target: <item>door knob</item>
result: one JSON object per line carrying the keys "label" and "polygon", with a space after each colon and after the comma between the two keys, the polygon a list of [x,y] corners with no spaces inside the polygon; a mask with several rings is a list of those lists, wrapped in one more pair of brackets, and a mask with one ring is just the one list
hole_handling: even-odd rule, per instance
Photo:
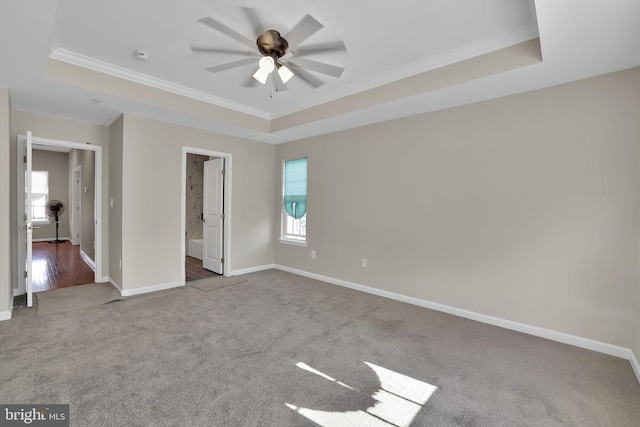
{"label": "door knob", "polygon": [[26,230],[30,231],[34,229],[40,229],[40,227],[38,226],[33,226],[30,224],[27,225],[23,227],[19,226],[16,228],[19,230]]}

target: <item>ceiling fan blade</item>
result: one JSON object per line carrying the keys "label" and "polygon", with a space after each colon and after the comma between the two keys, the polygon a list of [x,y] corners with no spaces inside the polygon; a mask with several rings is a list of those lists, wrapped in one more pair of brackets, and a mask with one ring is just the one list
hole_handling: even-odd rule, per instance
{"label": "ceiling fan blade", "polygon": [[303,58],[296,58],[288,61],[289,64],[293,63],[299,67],[312,71],[335,77],[340,77],[345,68]]}
{"label": "ceiling fan blade", "polygon": [[315,88],[322,86],[325,83],[320,80],[306,72],[301,68],[296,65],[289,60],[286,65],[294,72],[295,76],[300,78],[303,81]]}
{"label": "ceiling fan blade", "polygon": [[287,87],[276,70],[273,70],[275,71],[271,73],[271,78],[272,82],[275,92],[280,92],[287,91]]}
{"label": "ceiling fan blade", "polygon": [[203,24],[208,26],[247,46],[252,49],[255,49],[256,45],[255,41],[251,40],[216,20],[211,17],[206,17],[199,20]]}
{"label": "ceiling fan blade", "polygon": [[254,33],[256,37],[264,32],[265,30],[264,26],[257,17],[255,9],[251,8],[243,7],[241,8],[247,17],[253,29]]}
{"label": "ceiling fan blade", "polygon": [[257,65],[256,59],[252,58],[244,59],[223,64],[206,68],[207,71],[214,73],[220,72],[250,64]]}
{"label": "ceiling fan blade", "polygon": [[247,78],[243,84],[243,87],[252,88],[254,88],[261,84],[250,74]]}
{"label": "ceiling fan blade", "polygon": [[346,51],[346,47],[342,41],[328,43],[322,44],[312,45],[305,47],[299,47],[294,50],[294,54],[297,56],[309,55],[328,52]]}
{"label": "ceiling fan blade", "polygon": [[289,46],[297,46],[312,35],[318,31],[323,28],[323,25],[310,15],[306,15],[303,19],[290,30],[285,37],[289,44]]}
{"label": "ceiling fan blade", "polygon": [[239,55],[246,56],[258,56],[255,52],[251,52],[229,49],[224,49],[204,47],[194,46],[189,46],[193,52],[212,53],[223,53]]}

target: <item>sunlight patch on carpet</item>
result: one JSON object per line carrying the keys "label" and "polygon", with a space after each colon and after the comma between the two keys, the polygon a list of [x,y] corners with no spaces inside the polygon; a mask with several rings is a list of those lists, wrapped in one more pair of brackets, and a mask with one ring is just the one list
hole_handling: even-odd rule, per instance
{"label": "sunlight patch on carpet", "polygon": [[[434,385],[421,381],[368,362],[363,362],[377,374],[380,384],[380,389],[374,392],[371,396],[376,402],[373,406],[359,410],[342,412],[334,411],[324,411],[301,407],[286,402],[285,406],[321,426],[326,427],[338,425],[361,426],[384,426],[409,427],[415,417],[423,406],[437,389]],[[355,391],[355,389],[317,370],[302,362],[298,362],[296,366],[302,369]]]}

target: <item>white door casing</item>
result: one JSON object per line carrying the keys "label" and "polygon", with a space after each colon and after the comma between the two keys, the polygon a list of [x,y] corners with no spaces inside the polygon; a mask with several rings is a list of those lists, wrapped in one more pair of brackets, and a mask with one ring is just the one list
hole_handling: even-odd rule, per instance
{"label": "white door casing", "polygon": [[32,136],[31,132],[27,132],[27,138],[25,148],[25,223],[24,227],[26,232],[26,243],[25,276],[25,280],[27,299],[27,306],[32,308],[33,304],[32,267],[32,254],[33,232],[33,223],[31,206],[32,194]]}
{"label": "white door casing", "polygon": [[203,199],[203,267],[218,274],[223,274],[223,237],[224,208],[223,204],[224,196],[223,190],[224,180],[224,159],[218,158],[204,162]]}
{"label": "white door casing", "polygon": [[[13,295],[21,295],[27,293],[27,275],[30,280],[32,276],[26,269],[31,267],[32,257],[32,232],[27,243],[26,223],[27,213],[32,214],[26,208],[28,199],[26,192],[31,187],[26,185],[26,177],[31,175],[26,173],[27,167],[26,163],[27,157],[31,160],[31,154],[34,146],[51,146],[72,149],[87,150],[95,152],[95,199],[94,203],[95,209],[94,213],[95,233],[95,270],[94,281],[99,283],[108,281],[108,277],[102,276],[102,208],[102,146],[31,136],[31,144],[27,144],[29,137],[22,135],[18,135],[17,139],[18,151],[17,149],[18,210],[17,225],[20,230],[18,234],[18,265],[16,278],[13,291]],[[33,168],[30,162],[29,169]]]}

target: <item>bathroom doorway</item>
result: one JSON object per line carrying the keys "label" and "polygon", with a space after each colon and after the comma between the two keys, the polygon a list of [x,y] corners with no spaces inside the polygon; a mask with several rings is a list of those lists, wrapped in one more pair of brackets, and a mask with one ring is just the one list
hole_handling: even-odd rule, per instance
{"label": "bathroom doorway", "polygon": [[231,155],[212,151],[183,147],[183,182],[182,213],[183,267],[181,271],[185,282],[223,275],[227,275],[228,255],[230,180]]}

